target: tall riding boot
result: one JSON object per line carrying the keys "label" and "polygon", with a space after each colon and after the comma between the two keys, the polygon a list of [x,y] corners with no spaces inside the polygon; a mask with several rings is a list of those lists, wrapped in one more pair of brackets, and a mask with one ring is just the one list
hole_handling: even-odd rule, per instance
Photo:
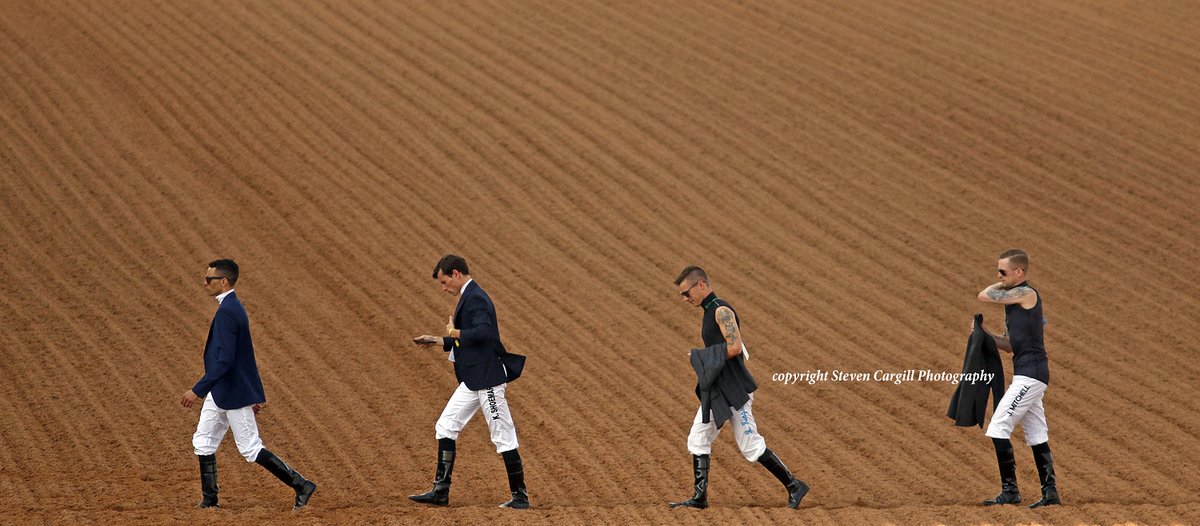
{"label": "tall riding boot", "polygon": [[703,455],[693,455],[694,479],[694,494],[689,500],[669,503],[670,508],[681,507],[686,507],[702,509],[707,508],[707,495],[710,455],[705,454]]}
{"label": "tall riding boot", "polygon": [[202,500],[197,507],[202,508],[219,507],[218,502],[218,496],[219,490],[217,472],[216,455],[198,455],[201,480],[202,484]]}
{"label": "tall riding boot", "polygon": [[524,480],[523,467],[521,458],[517,449],[513,449],[502,453],[508,477],[511,495],[511,500],[499,505],[501,508],[524,509],[528,509],[530,505]]}
{"label": "tall riding boot", "polygon": [[318,487],[315,483],[306,479],[299,473],[288,466],[284,461],[265,448],[260,450],[255,462],[262,466],[295,491],[294,510],[306,506],[311,496]]}
{"label": "tall riding boot", "polygon": [[771,450],[767,449],[760,457],[758,461],[780,481],[784,485],[788,492],[788,507],[792,509],[798,508],[804,496],[808,493],[809,489],[808,485],[794,477],[794,476],[776,455]]}
{"label": "tall riding boot", "polygon": [[1032,446],[1035,461],[1040,478],[1042,494],[1042,499],[1030,505],[1029,508],[1036,508],[1049,505],[1060,505],[1061,501],[1057,491],[1053,461],[1048,442]]}
{"label": "tall riding boot", "polygon": [[440,506],[448,506],[448,501],[456,452],[456,442],[452,439],[442,437],[439,441],[438,462],[436,468],[432,491],[408,497],[415,502]]}
{"label": "tall riding boot", "polygon": [[1002,491],[995,497],[982,503],[986,506],[1008,504],[1018,504],[1021,500],[1016,479],[1015,457],[1011,443],[1008,439],[1001,439],[993,438],[1002,482]]}

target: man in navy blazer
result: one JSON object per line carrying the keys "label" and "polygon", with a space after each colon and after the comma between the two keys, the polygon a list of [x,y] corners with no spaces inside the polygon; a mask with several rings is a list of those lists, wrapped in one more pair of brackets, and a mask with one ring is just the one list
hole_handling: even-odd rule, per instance
{"label": "man in navy blazer", "polygon": [[249,462],[257,462],[295,491],[294,509],[304,507],[317,487],[315,483],[306,479],[271,452],[263,447],[254,416],[265,402],[265,395],[256,364],[247,315],[233,288],[239,276],[238,264],[230,259],[220,259],[209,263],[203,287],[220,303],[210,327],[204,351],[205,374],[194,386],[183,394],[181,405],[190,409],[200,397],[205,399],[193,439],[194,450],[199,459],[203,498],[198,508],[219,507],[216,459],[215,453],[227,431],[232,429],[239,452]]}
{"label": "man in navy blazer", "polygon": [[441,344],[452,362],[459,385],[447,403],[435,427],[439,448],[438,460],[432,491],[409,497],[416,502],[447,506],[458,435],[471,418],[482,408],[494,444],[504,460],[510,485],[511,499],[499,507],[527,510],[529,504],[516,432],[505,394],[507,383],[519,377],[524,365],[524,357],[507,352],[500,338],[495,307],[487,293],[471,278],[465,258],[455,255],[446,255],[436,265],[432,275],[447,293],[460,296],[457,306],[446,327],[447,336],[422,335],[413,339],[415,343],[427,345]]}

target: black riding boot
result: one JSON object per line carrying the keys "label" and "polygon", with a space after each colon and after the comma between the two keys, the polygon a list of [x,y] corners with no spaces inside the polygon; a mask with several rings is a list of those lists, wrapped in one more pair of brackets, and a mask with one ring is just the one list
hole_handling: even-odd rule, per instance
{"label": "black riding boot", "polygon": [[448,501],[456,452],[456,442],[448,438],[439,439],[438,461],[432,490],[422,494],[408,496],[415,502],[440,506],[448,506]]}
{"label": "black riding boot", "polygon": [[502,453],[508,477],[511,495],[511,500],[499,505],[501,508],[524,509],[528,509],[530,505],[524,480],[523,467],[521,458],[517,449],[513,449]]}
{"label": "black riding boot", "polygon": [[306,506],[311,496],[318,487],[315,483],[306,479],[299,473],[290,467],[280,458],[268,450],[264,448],[259,453],[255,461],[276,477],[295,491],[294,510]]}
{"label": "black riding boot", "polygon": [[669,503],[670,508],[681,507],[686,507],[702,509],[707,508],[707,493],[710,455],[706,454],[704,455],[693,455],[694,480],[694,494],[689,500]]}
{"label": "black riding boot", "polygon": [[218,495],[219,491],[217,473],[216,457],[213,453],[212,455],[198,455],[202,487],[202,500],[197,507],[201,508],[218,507]]}
{"label": "black riding boot", "polygon": [[788,492],[788,507],[792,509],[797,509],[803,498],[809,491],[809,487],[804,482],[797,479],[771,450],[767,449],[760,457],[758,461],[780,481],[784,485]]}
{"label": "black riding boot", "polygon": [[986,506],[1008,504],[1018,504],[1021,500],[1016,479],[1015,457],[1011,443],[1008,439],[1001,439],[993,438],[1002,482],[1002,491],[995,497],[982,503]]}
{"label": "black riding boot", "polygon": [[1032,446],[1035,461],[1040,478],[1042,494],[1042,499],[1030,505],[1029,508],[1036,508],[1048,505],[1060,505],[1061,501],[1057,492],[1053,460],[1048,442]]}

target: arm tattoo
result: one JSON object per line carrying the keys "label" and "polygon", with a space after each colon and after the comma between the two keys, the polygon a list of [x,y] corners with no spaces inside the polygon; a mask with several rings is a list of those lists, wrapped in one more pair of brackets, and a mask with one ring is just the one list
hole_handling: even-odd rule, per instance
{"label": "arm tattoo", "polygon": [[998,348],[1002,350],[1012,351],[1011,344],[1007,330],[1005,332],[999,335],[994,335],[993,337]]}
{"label": "arm tattoo", "polygon": [[1029,287],[1023,286],[1012,289],[1002,289],[998,288],[987,292],[987,296],[994,301],[1001,301],[1019,298],[1021,298],[1033,292]]}
{"label": "arm tattoo", "polygon": [[724,326],[726,334],[726,340],[729,345],[734,345],[738,337],[737,329],[738,329],[734,315],[729,310],[724,310],[718,313],[717,318]]}

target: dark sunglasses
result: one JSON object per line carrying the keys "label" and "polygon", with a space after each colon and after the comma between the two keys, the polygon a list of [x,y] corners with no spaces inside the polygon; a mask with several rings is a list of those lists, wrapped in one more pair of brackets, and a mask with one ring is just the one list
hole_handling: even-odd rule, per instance
{"label": "dark sunglasses", "polygon": [[[997,269],[997,273],[998,272],[1000,276],[1005,277],[1007,276],[1007,272],[1003,269]],[[1018,269],[1013,269],[1016,270]]]}
{"label": "dark sunglasses", "polygon": [[682,297],[686,298],[690,298],[690,291],[696,286],[704,280],[698,280],[689,287],[683,291],[679,293]]}
{"label": "dark sunglasses", "polygon": [[210,283],[214,280],[219,279],[227,279],[226,277],[222,276],[205,276],[205,279],[206,283]]}

